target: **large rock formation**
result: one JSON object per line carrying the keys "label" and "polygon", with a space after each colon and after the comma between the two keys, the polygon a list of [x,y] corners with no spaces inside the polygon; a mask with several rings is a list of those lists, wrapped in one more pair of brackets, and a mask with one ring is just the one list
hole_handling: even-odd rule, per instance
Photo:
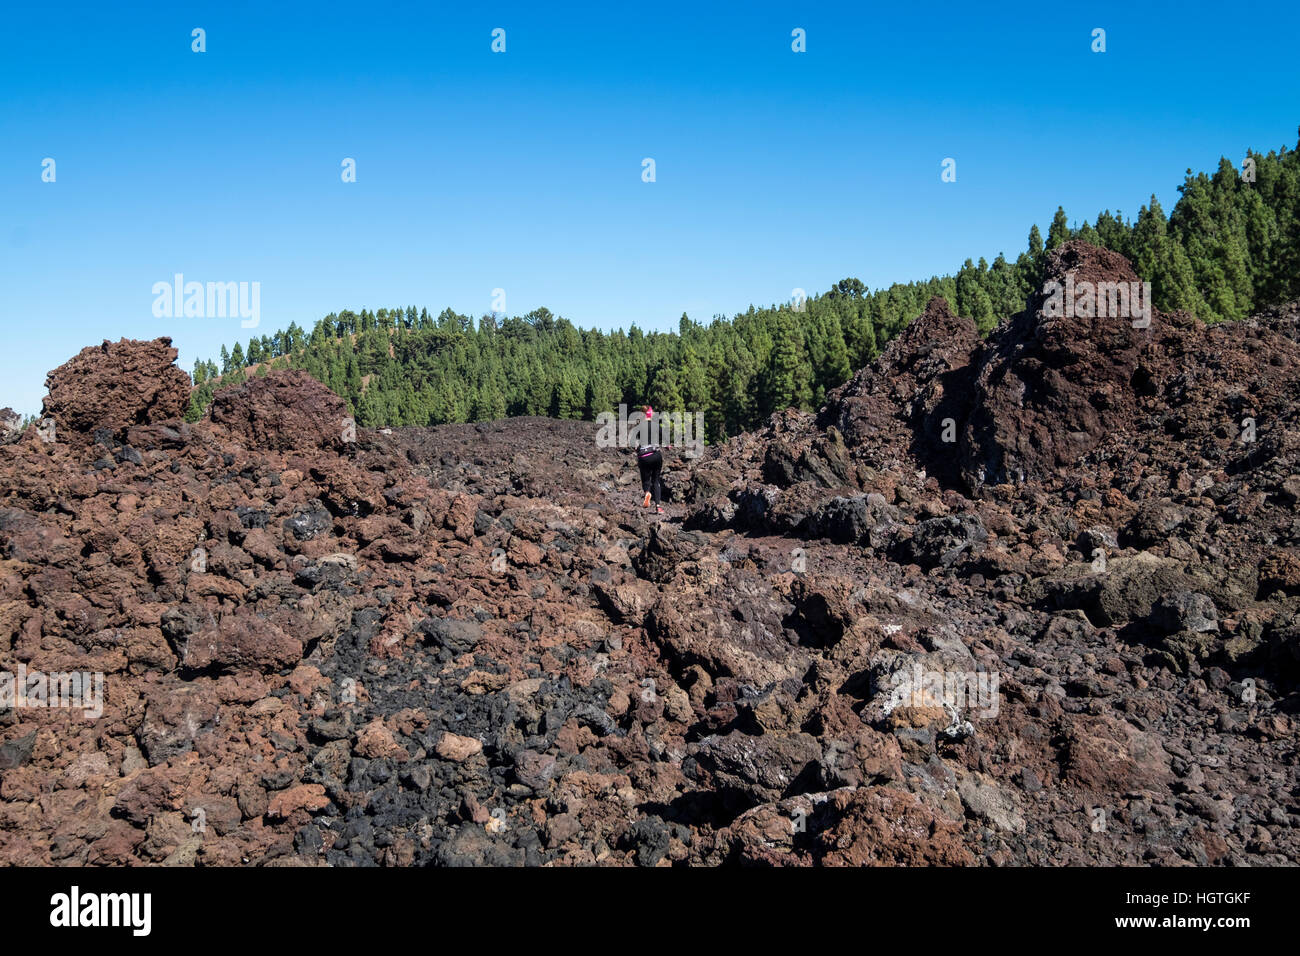
{"label": "large rock formation", "polygon": [[212,422],[223,427],[231,439],[256,448],[281,450],[293,448],[326,448],[342,445],[348,432],[348,440],[355,440],[355,425],[343,400],[302,370],[273,370],[264,377],[256,378],[240,386],[219,391],[211,403],[208,414]]}
{"label": "large rock formation", "polygon": [[44,402],[44,414],[54,419],[59,440],[81,445],[93,444],[96,432],[101,430],[113,439],[121,439],[129,427],[180,419],[188,406],[191,386],[190,378],[174,364],[178,353],[167,336],[150,341],[120,340],[115,343],[105,340],[100,346],[84,348],[68,362],[48,374],[46,382],[48,394]]}
{"label": "large rock formation", "polygon": [[950,474],[958,465],[951,446],[968,411],[973,377],[971,362],[981,343],[973,320],[956,316],[944,298],[934,296],[923,312],[886,346],[878,360],[856,373],[850,382],[833,392],[817,420],[821,427],[837,426],[849,448],[869,448],[876,460],[900,460],[909,455],[937,466],[937,470]]}
{"label": "large rock formation", "polygon": [[[1151,306],[1137,274],[1120,254],[1072,240],[1049,254],[1043,287],[1034,292],[1025,310],[993,333],[980,359],[964,435],[962,474],[971,486],[1045,477],[1076,465],[1109,435],[1139,432],[1143,412],[1176,371],[1173,362],[1182,339],[1204,335],[1204,328],[1186,315],[1165,315],[1152,311],[1141,319],[1133,318],[1138,302]],[[1091,298],[1074,294],[1077,289],[1089,292]]]}

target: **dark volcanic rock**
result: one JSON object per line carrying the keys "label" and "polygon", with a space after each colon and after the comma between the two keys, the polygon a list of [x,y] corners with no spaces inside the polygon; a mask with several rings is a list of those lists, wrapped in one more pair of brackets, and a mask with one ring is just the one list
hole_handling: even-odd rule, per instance
{"label": "dark volcanic rock", "polygon": [[1180,590],[1164,596],[1158,601],[1152,615],[1153,624],[1169,632],[1188,631],[1198,633],[1219,630],[1217,610],[1212,599],[1203,594],[1185,590]]}
{"label": "dark volcanic rock", "polygon": [[810,536],[827,538],[833,541],[848,543],[861,541],[875,524],[866,495],[856,495],[849,497],[836,497],[821,507],[804,523],[803,528]]}
{"label": "dark volcanic rock", "polygon": [[867,454],[873,462],[883,462],[911,453],[937,473],[953,472],[957,464],[955,445],[960,427],[969,413],[972,357],[981,344],[973,321],[955,315],[945,299],[933,297],[924,311],[887,345],[877,361],[856,373],[852,380],[833,392],[817,420],[824,429],[835,425],[848,448]]}
{"label": "dark volcanic rock", "polygon": [[[1108,432],[1134,430],[1148,389],[1173,371],[1168,350],[1160,345],[1172,327],[1185,335],[1196,330],[1185,318],[1152,313],[1149,328],[1135,329],[1129,316],[1083,315],[1067,303],[1062,316],[1048,314],[1049,294],[1038,288],[1031,297],[1027,309],[991,335],[987,353],[978,370],[966,438],[963,470],[970,485],[993,484],[1050,474],[1070,466],[1095,447]],[[1080,242],[1068,242],[1049,254],[1044,284],[1120,282],[1126,287],[1141,280],[1121,255]]]}
{"label": "dark volcanic rock", "polygon": [[939,565],[950,566],[965,554],[979,547],[988,537],[980,518],[972,513],[933,518],[919,523],[910,537],[899,547],[904,559],[916,563],[925,569]]}
{"label": "dark volcanic rock", "polygon": [[33,730],[25,736],[0,745],[0,770],[9,770],[23,766],[31,757],[34,748],[37,732]]}
{"label": "dark volcanic rock", "polygon": [[738,790],[757,802],[775,800],[810,788],[821,756],[821,749],[816,740],[807,734],[786,736],[733,733],[725,736],[705,739],[693,756],[700,768],[711,775],[719,785]]}

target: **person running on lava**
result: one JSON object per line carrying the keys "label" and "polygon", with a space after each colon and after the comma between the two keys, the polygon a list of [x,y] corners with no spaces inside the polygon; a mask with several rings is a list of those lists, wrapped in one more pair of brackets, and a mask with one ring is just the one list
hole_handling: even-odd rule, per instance
{"label": "person running on lava", "polygon": [[[643,440],[647,444],[639,444],[636,450],[637,462],[644,494],[643,507],[648,508],[653,497],[657,513],[661,515],[665,513],[661,503],[663,494],[662,471],[664,461],[662,450],[658,444],[650,443],[654,436],[651,434]],[[651,431],[649,426],[653,419],[653,409],[647,404],[645,411],[647,431]]]}

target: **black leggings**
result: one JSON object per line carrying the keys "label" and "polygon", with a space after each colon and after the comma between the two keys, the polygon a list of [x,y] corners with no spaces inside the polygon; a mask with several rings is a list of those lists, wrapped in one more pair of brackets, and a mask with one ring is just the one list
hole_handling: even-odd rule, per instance
{"label": "black leggings", "polygon": [[657,450],[651,454],[638,460],[643,492],[651,493],[656,504],[660,504],[662,497],[662,475],[663,457],[661,451]]}

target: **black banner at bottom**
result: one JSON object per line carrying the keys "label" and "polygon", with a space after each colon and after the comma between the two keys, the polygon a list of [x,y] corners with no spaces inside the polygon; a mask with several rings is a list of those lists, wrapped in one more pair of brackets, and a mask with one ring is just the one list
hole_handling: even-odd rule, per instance
{"label": "black banner at bottom", "polygon": [[775,921],[847,929],[853,920],[873,934],[887,925],[923,927],[926,940],[967,939],[972,931],[1048,932],[1081,940],[1130,937],[1184,940],[1192,933],[1229,944],[1261,928],[1275,931],[1289,922],[1290,870],[1008,869],[716,870],[376,870],[284,867],[243,870],[203,869],[0,869],[0,897],[25,942],[40,936],[114,939],[130,945],[193,940],[216,944],[284,942],[340,944],[374,942],[391,934],[455,929],[536,936],[571,932],[574,922],[615,939],[638,938],[657,923],[659,940],[713,938],[724,929],[729,944],[768,940]]}

